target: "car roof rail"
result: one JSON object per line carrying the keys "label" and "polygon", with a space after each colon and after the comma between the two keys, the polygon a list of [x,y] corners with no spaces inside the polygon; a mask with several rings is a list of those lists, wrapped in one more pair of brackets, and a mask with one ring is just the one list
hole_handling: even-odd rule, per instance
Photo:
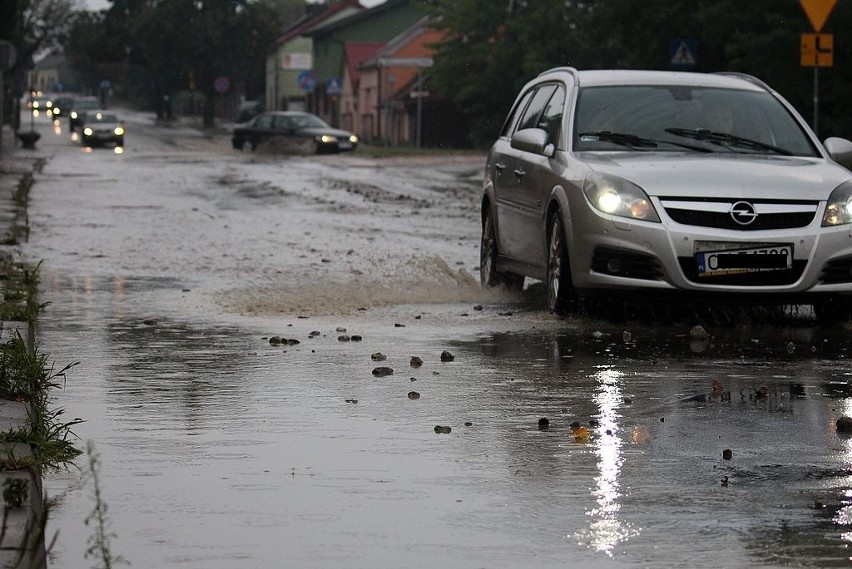
{"label": "car roof rail", "polygon": [[738,78],[747,81],[751,83],[767,90],[768,91],[772,91],[772,89],[768,84],[763,81],[752,75],[740,72],[725,71],[721,72],[715,72],[714,74]]}
{"label": "car roof rail", "polygon": [[577,74],[577,69],[573,67],[569,66],[558,66],[560,67],[555,67],[542,72],[537,76],[541,77],[545,75],[557,72],[567,72],[571,74],[576,78]]}

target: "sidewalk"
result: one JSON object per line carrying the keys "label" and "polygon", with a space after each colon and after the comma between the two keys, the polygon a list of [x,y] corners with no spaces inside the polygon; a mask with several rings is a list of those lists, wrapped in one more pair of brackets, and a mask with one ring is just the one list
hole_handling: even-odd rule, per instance
{"label": "sidewalk", "polygon": [[[26,443],[0,443],[0,492],[2,496],[3,519],[0,528],[0,569],[46,568],[44,527],[46,522],[43,495],[41,473],[32,467],[33,449]],[[3,126],[0,138],[0,258],[19,262],[15,245],[19,236],[26,235],[27,213],[25,204],[20,204],[17,198],[19,184],[34,172],[47,157],[37,150],[23,149],[9,126]],[[0,398],[0,433],[29,429],[27,403]],[[34,329],[29,323],[17,321],[2,321],[0,325],[0,342],[7,343],[20,334],[30,351],[35,349]],[[24,497],[20,505],[14,504],[12,489],[17,489],[19,498]],[[0,271],[0,282],[8,277]],[[6,284],[0,285],[0,292],[4,292]],[[20,492],[21,487],[26,488],[26,492]]]}

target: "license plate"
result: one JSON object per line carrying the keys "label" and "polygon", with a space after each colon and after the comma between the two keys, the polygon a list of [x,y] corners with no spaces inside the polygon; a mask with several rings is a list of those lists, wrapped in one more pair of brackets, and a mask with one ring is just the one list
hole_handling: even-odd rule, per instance
{"label": "license plate", "polygon": [[783,270],[788,270],[792,268],[793,252],[793,244],[776,244],[754,247],[724,248],[708,251],[700,251],[696,253],[696,259],[699,277],[717,276]]}
{"label": "license plate", "polygon": [[339,146],[340,149],[350,149],[352,145],[351,144],[349,141],[342,141],[344,142],[340,142],[338,146]]}

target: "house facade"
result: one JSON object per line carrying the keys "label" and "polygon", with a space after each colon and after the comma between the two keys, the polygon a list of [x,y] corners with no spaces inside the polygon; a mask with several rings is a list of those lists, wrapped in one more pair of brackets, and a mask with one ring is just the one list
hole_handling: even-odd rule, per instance
{"label": "house facade", "polygon": [[319,12],[310,12],[289,26],[277,40],[266,60],[266,108],[270,110],[309,110],[308,103],[309,96],[315,85],[313,39],[304,33],[313,28],[343,19],[366,9],[356,0],[338,0]]}
{"label": "house facade", "polygon": [[[418,22],[426,15],[426,0],[386,0],[386,2],[339,20],[310,29],[303,34],[313,39],[314,71],[317,85],[309,97],[309,108],[336,127],[342,125],[342,112],[344,76],[347,72],[346,44],[371,43],[386,44]],[[360,127],[350,109],[355,130],[360,135]],[[350,88],[352,84],[352,73],[350,68]],[[358,98],[353,92],[350,97]],[[358,91],[364,87],[359,84]]]}

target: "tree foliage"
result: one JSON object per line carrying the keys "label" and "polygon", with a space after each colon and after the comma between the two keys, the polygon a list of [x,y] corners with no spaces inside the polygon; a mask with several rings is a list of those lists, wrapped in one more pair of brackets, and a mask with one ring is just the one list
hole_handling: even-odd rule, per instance
{"label": "tree foliage", "polygon": [[[521,86],[540,72],[555,66],[570,65],[580,69],[602,68],[671,69],[672,43],[687,40],[697,45],[695,72],[734,71],[752,74],[767,82],[792,102],[807,119],[813,121],[814,68],[800,66],[800,34],[814,32],[800,3],[788,0],[764,0],[750,3],[733,0],[466,0],[434,0],[434,25],[445,33],[445,40],[438,45],[433,72],[434,86],[468,115],[474,124],[474,142],[484,144],[493,139]],[[852,67],[848,63],[852,54],[852,4],[839,1],[821,32],[834,35],[834,66],[818,70],[819,133],[822,137],[836,135],[852,137],[852,116],[844,110],[852,88]]]}
{"label": "tree foliage", "polygon": [[[138,99],[140,93],[153,105],[165,96],[183,92],[198,93],[200,99],[211,102],[215,99],[214,82],[217,77],[227,77],[232,88],[252,96],[262,93],[266,52],[287,23],[302,14],[305,8],[304,0],[111,0],[111,6],[101,14],[81,16],[76,20],[66,51],[76,68],[109,77],[124,89],[126,98]],[[213,124],[213,103],[203,106],[206,124]]]}

